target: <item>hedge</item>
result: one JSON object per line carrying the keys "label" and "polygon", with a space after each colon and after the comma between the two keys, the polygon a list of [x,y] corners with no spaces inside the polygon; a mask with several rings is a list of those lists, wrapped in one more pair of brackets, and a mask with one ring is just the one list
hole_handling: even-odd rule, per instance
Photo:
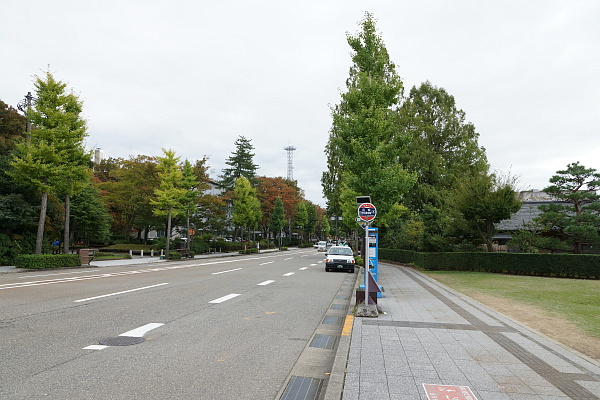
{"label": "hedge", "polygon": [[600,255],[551,254],[493,253],[482,252],[478,253],[449,252],[445,253],[425,253],[395,249],[379,249],[379,259],[395,262],[412,264],[425,270],[468,271],[499,273],[518,275],[523,275],[591,279],[600,279]]}
{"label": "hedge", "polygon": [[40,269],[74,267],[80,266],[81,264],[79,257],[75,254],[60,254],[56,255],[46,254],[40,254],[38,255],[32,254],[20,255],[15,258],[15,264],[17,268]]}

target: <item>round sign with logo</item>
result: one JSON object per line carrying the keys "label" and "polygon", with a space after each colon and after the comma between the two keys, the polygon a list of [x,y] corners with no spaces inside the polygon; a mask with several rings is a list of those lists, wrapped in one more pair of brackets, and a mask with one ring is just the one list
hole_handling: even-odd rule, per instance
{"label": "round sign with logo", "polygon": [[362,221],[369,222],[373,221],[377,213],[376,207],[373,204],[369,203],[364,203],[359,205],[358,210],[358,216]]}

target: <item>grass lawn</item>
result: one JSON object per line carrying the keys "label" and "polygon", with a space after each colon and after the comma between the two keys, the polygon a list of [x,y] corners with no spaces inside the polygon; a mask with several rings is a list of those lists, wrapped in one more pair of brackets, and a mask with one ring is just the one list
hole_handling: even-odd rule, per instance
{"label": "grass lawn", "polygon": [[587,332],[591,336],[600,339],[600,280],[585,280],[507,275],[485,273],[445,271],[426,271],[427,275],[452,288],[468,295],[479,293],[509,300],[534,306],[570,321]]}

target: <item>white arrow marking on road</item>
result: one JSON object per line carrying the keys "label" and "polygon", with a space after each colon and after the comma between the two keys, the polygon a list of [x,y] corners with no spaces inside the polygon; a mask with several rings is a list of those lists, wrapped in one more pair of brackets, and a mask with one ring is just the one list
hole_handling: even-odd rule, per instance
{"label": "white arrow marking on road", "polygon": [[256,285],[260,285],[264,286],[269,284],[275,282],[274,280],[269,280],[262,282]]}
{"label": "white arrow marking on road", "polygon": [[215,303],[213,304],[221,303],[241,295],[242,294],[237,294],[233,293],[228,295],[227,295],[217,299],[211,301],[208,303]]}

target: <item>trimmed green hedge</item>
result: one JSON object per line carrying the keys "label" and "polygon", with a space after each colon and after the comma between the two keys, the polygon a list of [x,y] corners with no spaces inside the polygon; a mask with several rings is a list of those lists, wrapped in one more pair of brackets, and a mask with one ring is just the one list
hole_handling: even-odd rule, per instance
{"label": "trimmed green hedge", "polygon": [[32,254],[20,255],[15,258],[15,264],[17,268],[40,269],[57,268],[72,267],[76,267],[81,265],[78,255],[74,254],[57,254],[59,255],[43,254],[38,255]]}
{"label": "trimmed green hedge", "polygon": [[412,264],[425,270],[470,271],[500,273],[516,275],[524,275],[592,279],[600,279],[600,255],[552,254],[510,253],[489,253],[485,252],[473,253],[450,252],[446,253],[423,253],[405,250],[391,249],[379,249],[379,258],[395,262]]}

